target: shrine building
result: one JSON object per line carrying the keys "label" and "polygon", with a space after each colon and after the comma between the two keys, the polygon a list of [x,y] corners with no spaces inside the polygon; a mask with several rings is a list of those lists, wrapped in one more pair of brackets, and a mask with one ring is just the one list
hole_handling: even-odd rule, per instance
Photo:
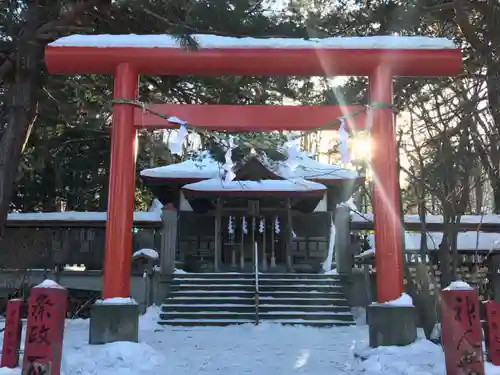
{"label": "shrine building", "polygon": [[233,169],[235,177],[228,182],[224,177],[223,163],[216,161],[210,152],[204,151],[180,163],[143,170],[139,175],[165,208],[177,212],[175,228],[166,245],[172,249],[172,262],[175,258],[175,267],[189,272],[253,272],[257,269],[263,272],[273,273],[288,272],[319,273],[328,255],[333,259],[332,225],[337,205],[351,197],[363,179],[356,171],[317,161],[304,152],[299,152],[296,166],[292,168],[284,161],[272,160],[266,156],[252,153],[241,159]]}

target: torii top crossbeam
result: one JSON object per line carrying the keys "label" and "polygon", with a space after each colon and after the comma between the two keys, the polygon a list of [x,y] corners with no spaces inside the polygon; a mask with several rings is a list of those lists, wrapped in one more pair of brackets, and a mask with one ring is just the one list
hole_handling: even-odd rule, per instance
{"label": "torii top crossbeam", "polygon": [[207,35],[192,35],[199,45],[196,53],[181,47],[178,40],[168,35],[74,35],[57,40],[48,46],[45,57],[48,72],[59,74],[114,74],[118,63],[129,62],[143,75],[220,76],[369,76],[377,66],[382,65],[391,70],[393,76],[444,76],[460,74],[461,69],[461,51],[457,49],[451,41],[442,38],[381,36],[367,37],[339,37],[319,39],[255,38],[238,38]]}

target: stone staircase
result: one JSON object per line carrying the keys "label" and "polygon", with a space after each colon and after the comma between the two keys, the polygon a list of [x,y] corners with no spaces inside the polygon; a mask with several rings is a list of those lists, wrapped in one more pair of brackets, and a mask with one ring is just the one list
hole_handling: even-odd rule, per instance
{"label": "stone staircase", "polygon": [[257,320],[294,325],[323,326],[353,325],[354,321],[338,277],[332,275],[310,274],[259,274],[259,299],[258,310],[256,307],[255,274],[238,273],[176,274],[170,283],[168,296],[162,305],[159,324],[181,326],[220,326],[249,323],[255,324]]}

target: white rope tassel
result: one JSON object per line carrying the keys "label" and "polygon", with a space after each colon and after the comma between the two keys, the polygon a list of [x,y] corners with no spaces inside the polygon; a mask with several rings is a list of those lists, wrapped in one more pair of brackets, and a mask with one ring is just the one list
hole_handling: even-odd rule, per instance
{"label": "white rope tassel", "polygon": [[344,164],[349,164],[349,156],[348,139],[349,135],[346,129],[346,127],[345,118],[340,118],[339,137],[339,149],[341,157],[341,162]]}
{"label": "white rope tassel", "polygon": [[279,219],[277,216],[275,219],[274,225],[275,233],[278,234],[280,233],[280,226]]}
{"label": "white rope tassel", "polygon": [[234,146],[233,139],[229,137],[229,140],[227,144],[227,149],[225,155],[225,163],[222,167],[223,170],[225,170],[225,182],[228,183],[232,181],[235,177],[235,173],[233,171],[234,164],[232,160],[232,150]]}
{"label": "white rope tassel", "polygon": [[229,215],[228,227],[228,232],[230,235],[234,234],[234,233],[233,217]]}
{"label": "white rope tassel", "polygon": [[174,140],[172,140],[170,147],[170,149],[173,155],[174,154],[181,155],[182,153],[182,147],[185,141],[188,134],[187,128],[185,123],[181,123],[177,135]]}
{"label": "white rope tassel", "polygon": [[242,220],[242,230],[244,234],[248,234],[248,229],[247,224],[246,217],[243,217]]}
{"label": "white rope tassel", "polygon": [[286,163],[291,171],[293,172],[299,166],[300,162],[299,158],[298,158],[300,154],[300,141],[297,139],[293,139],[290,133],[287,137],[287,141],[284,145],[285,150],[286,149],[287,154],[287,158]]}
{"label": "white rope tassel", "polygon": [[263,233],[265,228],[264,227],[264,220],[262,217],[259,224],[259,233],[263,234],[261,233]]}

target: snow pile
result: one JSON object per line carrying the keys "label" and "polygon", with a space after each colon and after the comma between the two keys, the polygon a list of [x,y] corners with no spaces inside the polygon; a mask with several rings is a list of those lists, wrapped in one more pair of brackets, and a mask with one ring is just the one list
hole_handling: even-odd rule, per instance
{"label": "snow pile", "polygon": [[[200,48],[273,48],[317,48],[340,49],[420,49],[424,50],[443,49],[455,49],[456,47],[453,41],[445,38],[438,38],[419,36],[394,36],[342,37],[316,38],[303,39],[293,38],[272,38],[230,37],[201,34],[190,35],[198,42]],[[178,38],[168,35],[157,34],[153,35],[115,35],[104,34],[100,35],[73,35],[60,38],[48,45],[52,47],[84,47],[113,48],[127,47],[132,48],[181,48],[182,46]]]}
{"label": "snow pile", "polygon": [[352,314],[355,321],[356,325],[360,326],[364,326],[367,324],[366,317],[366,309],[363,307],[356,306],[358,307],[351,307],[351,314]]}
{"label": "snow pile", "polygon": [[[353,344],[353,350],[355,357],[362,359],[360,363],[359,374],[370,375],[441,375],[446,374],[444,355],[441,346],[433,343],[422,337],[412,344],[405,347],[388,347],[368,348],[365,343],[361,342]],[[485,375],[500,375],[500,367],[492,365],[491,363],[485,363]]]}
{"label": "snow pile", "polygon": [[112,297],[114,298],[109,298],[102,300],[96,300],[95,304],[104,305],[124,305],[137,304],[137,302],[133,299],[129,297]]}
{"label": "snow pile", "polygon": [[444,291],[461,290],[475,290],[469,284],[463,281],[461,281],[457,280],[459,281],[454,281],[449,284],[448,287],[447,287],[443,289]]}
{"label": "snow pile", "polygon": [[336,270],[338,269],[332,269],[328,271],[325,271],[324,274],[326,275],[339,275],[338,271]]}
{"label": "snow pile", "polygon": [[41,288],[58,289],[65,289],[64,287],[60,285],[56,282],[52,280],[48,279],[46,279],[41,283],[33,287],[36,288]]}
{"label": "snow pile", "polygon": [[134,251],[133,258],[144,256],[151,259],[159,259],[159,255],[157,251],[152,249],[150,249],[144,248],[146,249],[141,249],[135,252]]}
{"label": "snow pile", "polygon": [[140,341],[145,340],[147,341],[149,334],[162,328],[163,327],[158,324],[158,320],[161,312],[161,307],[154,305],[147,308],[145,314],[141,315],[139,319],[139,323],[140,337]]}
{"label": "snow pile", "polygon": [[[66,375],[76,374],[87,375],[109,375],[113,374],[128,375],[147,374],[149,375],[167,373],[168,363],[166,356],[154,349],[146,343],[116,342],[104,345],[86,345],[82,342],[80,347],[74,344],[70,344],[71,348],[65,345],[62,369]],[[157,371],[163,368],[162,373]]]}
{"label": "snow pile", "polygon": [[412,307],[414,306],[412,298],[407,294],[406,293],[402,293],[400,297],[394,300],[382,303],[382,305],[391,306],[408,307]]}
{"label": "snow pile", "polygon": [[389,375],[441,375],[446,373],[445,369],[444,356],[441,347],[425,339],[419,339],[414,343],[405,347],[388,347],[368,348],[364,347],[359,349],[355,347],[354,352],[355,356],[365,359],[360,364],[362,372],[366,375],[374,375],[378,374]]}

